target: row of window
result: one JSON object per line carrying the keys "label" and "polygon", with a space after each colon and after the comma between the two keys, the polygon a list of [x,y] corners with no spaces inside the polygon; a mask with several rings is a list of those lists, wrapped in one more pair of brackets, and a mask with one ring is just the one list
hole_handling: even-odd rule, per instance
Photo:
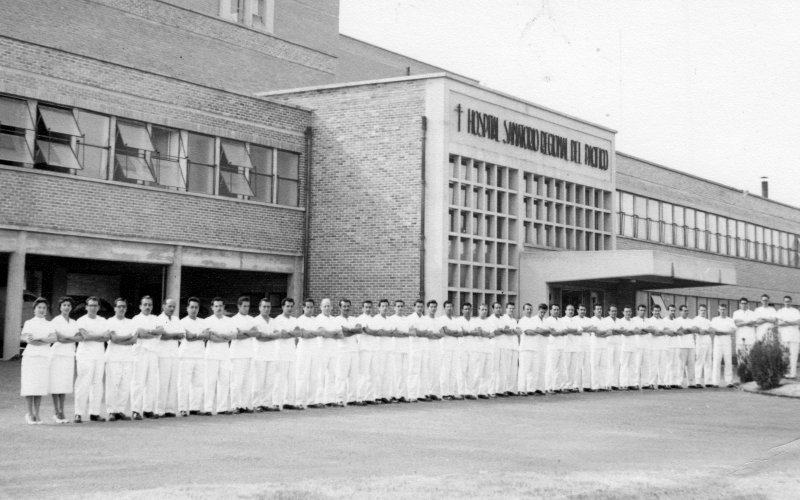
{"label": "row of window", "polygon": [[145,123],[6,96],[0,96],[0,163],[54,171],[99,179],[120,181],[180,191],[224,196],[297,207],[299,198],[299,155],[292,152]]}
{"label": "row of window", "polygon": [[483,185],[495,188],[516,191],[518,182],[518,171],[515,169],[467,157],[462,157],[455,155],[450,155],[449,159],[450,169],[450,175],[452,179],[463,181],[476,185]]}
{"label": "row of window", "polygon": [[800,267],[798,256],[800,249],[800,239],[797,235],[694,209],[624,192],[619,192],[619,235],[670,245],[679,246],[708,252],[795,267]]}
{"label": "row of window", "polygon": [[570,204],[609,211],[612,209],[611,204],[612,199],[610,191],[565,181],[555,178],[542,176],[528,172],[523,175],[526,199],[533,197],[551,199]]}
{"label": "row of window", "polygon": [[220,0],[220,16],[224,19],[244,25],[251,28],[262,30],[270,32],[273,31],[274,5],[274,0]]}

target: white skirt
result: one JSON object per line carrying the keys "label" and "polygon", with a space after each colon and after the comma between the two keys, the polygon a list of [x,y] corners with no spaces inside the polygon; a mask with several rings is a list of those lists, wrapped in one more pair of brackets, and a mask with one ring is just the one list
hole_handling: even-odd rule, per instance
{"label": "white skirt", "polygon": [[43,396],[48,394],[50,377],[49,372],[50,358],[42,356],[27,356],[23,355],[21,366],[21,381],[20,396]]}
{"label": "white skirt", "polygon": [[71,394],[73,391],[74,383],[75,361],[74,357],[62,356],[54,356],[51,358],[49,382],[49,392],[52,394]]}

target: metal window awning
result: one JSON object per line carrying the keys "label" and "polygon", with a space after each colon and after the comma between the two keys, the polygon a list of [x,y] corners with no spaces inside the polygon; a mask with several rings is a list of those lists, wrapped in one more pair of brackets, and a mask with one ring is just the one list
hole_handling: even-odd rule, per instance
{"label": "metal window awning", "polygon": [[520,268],[524,279],[533,279],[552,284],[592,286],[623,284],[631,284],[641,289],[657,289],[720,285],[737,285],[735,268],[731,265],[716,260],[692,257],[659,250],[612,250],[610,251],[524,251],[520,257]]}
{"label": "metal window awning", "polygon": [[245,168],[252,168],[252,161],[243,143],[231,141],[223,140],[221,141],[223,160],[230,165]]}
{"label": "metal window awning", "polygon": [[115,154],[115,161],[116,167],[124,177],[130,180],[137,180],[149,182],[155,182],[155,177],[150,166],[145,158],[121,154]]}
{"label": "metal window awning", "polygon": [[37,139],[37,149],[36,158],[37,162],[45,163],[48,165],[70,169],[81,170],[82,168],[75,154],[70,145],[41,139]]}
{"label": "metal window awning", "polygon": [[12,134],[0,133],[0,161],[5,161],[19,163],[33,163],[33,157],[27,142],[25,136]]}
{"label": "metal window awning", "polygon": [[254,193],[246,177],[241,172],[220,170],[220,179],[223,187],[232,194],[253,197]]}
{"label": "metal window awning", "polygon": [[117,121],[117,129],[125,147],[130,148],[147,151],[154,151],[155,149],[152,143],[149,133],[144,125]]}
{"label": "metal window awning", "polygon": [[39,112],[46,128],[48,132],[68,135],[78,137],[81,133],[72,111],[68,110],[43,106],[39,106]]}
{"label": "metal window awning", "polygon": [[32,118],[26,101],[19,99],[0,97],[0,125],[9,127],[32,130]]}

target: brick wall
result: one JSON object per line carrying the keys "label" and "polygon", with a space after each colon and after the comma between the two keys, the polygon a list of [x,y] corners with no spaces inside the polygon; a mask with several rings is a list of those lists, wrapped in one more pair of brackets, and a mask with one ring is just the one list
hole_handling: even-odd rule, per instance
{"label": "brick wall", "polygon": [[[60,49],[66,52],[107,61],[217,88],[246,93],[275,88],[286,88],[330,82],[335,70],[334,56],[211,16],[202,15],[156,0],[60,0],[54,3],[43,0],[0,0],[0,34],[5,37]],[[316,49],[332,45],[323,38]]]}
{"label": "brick wall", "polygon": [[12,167],[0,167],[0,224],[113,237],[150,239],[167,242],[180,242],[296,253],[302,251],[303,223],[304,215],[301,211],[276,207],[128,186],[109,182],[99,182],[70,176]]}
{"label": "brick wall", "polygon": [[424,113],[424,81],[398,83],[316,91],[282,96],[285,100],[316,109],[313,120],[314,134],[311,210],[311,236],[309,260],[309,295],[316,300],[325,297],[348,297],[356,306],[362,299],[401,298],[408,302],[417,298],[419,287],[419,238],[421,211],[420,169],[422,140],[421,118]]}
{"label": "brick wall", "polygon": [[742,191],[738,190],[675,171],[638,159],[617,153],[616,159],[617,189],[722,215],[780,230],[800,233],[800,209],[773,202],[753,195],[743,195]]}

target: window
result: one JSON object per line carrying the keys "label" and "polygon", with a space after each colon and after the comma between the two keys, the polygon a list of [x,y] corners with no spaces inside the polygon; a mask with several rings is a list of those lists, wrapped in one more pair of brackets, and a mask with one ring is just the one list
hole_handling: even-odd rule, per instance
{"label": "window", "polygon": [[745,223],[741,221],[736,221],[736,230],[737,252],[738,257],[746,257],[746,242],[745,227]]}
{"label": "window", "polygon": [[747,223],[746,226],[747,253],[747,257],[751,259],[755,259],[757,254],[756,252],[756,248],[755,225]]}
{"label": "window", "polygon": [[110,121],[109,117],[77,109],[76,115],[78,126],[83,134],[82,139],[78,141],[76,150],[78,158],[83,167],[81,170],[75,171],[77,175],[91,178],[108,179],[108,166]]}
{"label": "window", "polygon": [[250,156],[253,166],[253,170],[251,171],[250,184],[254,193],[254,199],[260,201],[269,203],[273,203],[273,181],[274,175],[273,170],[273,158],[274,150],[263,146],[251,145],[250,150]]}
{"label": "window", "polygon": [[151,157],[158,184],[162,186],[182,190],[186,190],[186,183],[181,163],[185,164],[186,154],[181,135],[178,130],[157,126],[152,126],[152,138],[155,149]]}
{"label": "window", "polygon": [[675,224],[675,244],[679,246],[685,246],[685,236],[686,232],[685,225],[684,208],[679,206],[673,206],[673,212]]}
{"label": "window", "polygon": [[671,204],[662,202],[663,238],[663,243],[671,245],[674,243],[673,209],[673,207]]}
{"label": "window", "polygon": [[249,184],[248,176],[252,167],[252,163],[248,152],[244,143],[240,142],[223,139],[221,142],[221,151],[219,177],[219,194],[224,196],[235,197],[243,196],[250,197],[255,196]]}
{"label": "window", "polygon": [[660,221],[659,202],[655,200],[649,199],[647,201],[647,213],[649,229],[648,232],[648,239],[657,242],[660,240]]}
{"label": "window", "polygon": [[220,0],[220,16],[224,19],[250,27],[271,32],[273,28],[274,7],[273,0]]}
{"label": "window", "polygon": [[707,214],[701,211],[697,211],[696,214],[697,238],[697,248],[701,250],[707,250],[707,245],[708,235],[706,230]]}
{"label": "window", "polygon": [[647,236],[647,220],[647,200],[639,195],[634,198],[634,212],[636,223],[636,237],[644,240]]}
{"label": "window", "polygon": [[155,183],[156,179],[147,156],[155,150],[146,126],[142,124],[118,120],[116,129],[115,162],[115,180],[139,183]]}
{"label": "window", "polygon": [[74,148],[81,133],[72,110],[40,105],[37,112],[36,140],[35,144],[34,167],[66,173],[82,168],[78,161]]}
{"label": "window", "polygon": [[212,137],[191,133],[188,134],[187,146],[188,152],[187,172],[188,190],[190,192],[208,194],[214,194],[215,147],[215,139]]}
{"label": "window", "polygon": [[717,216],[709,214],[708,217],[708,231],[709,235],[708,242],[708,249],[710,252],[717,253],[718,251],[718,235]]}
{"label": "window", "polygon": [[278,150],[277,155],[277,203],[282,205],[299,206],[299,154]]}
{"label": "window", "polygon": [[23,100],[4,97],[0,97],[0,162],[20,165],[33,163],[33,156],[28,142],[26,138],[26,131],[33,130],[33,120],[27,102]]}
{"label": "window", "polygon": [[620,225],[622,235],[630,237],[634,237],[634,224],[633,215],[634,196],[628,193],[620,193],[620,198],[619,203],[621,216]]}
{"label": "window", "polygon": [[718,241],[719,249],[719,253],[723,255],[727,255],[729,251],[728,241],[727,224],[727,218],[719,216],[718,219],[718,230],[719,236]]}
{"label": "window", "polygon": [[686,246],[692,249],[696,247],[696,241],[695,218],[695,210],[686,208],[685,211],[686,239]]}

